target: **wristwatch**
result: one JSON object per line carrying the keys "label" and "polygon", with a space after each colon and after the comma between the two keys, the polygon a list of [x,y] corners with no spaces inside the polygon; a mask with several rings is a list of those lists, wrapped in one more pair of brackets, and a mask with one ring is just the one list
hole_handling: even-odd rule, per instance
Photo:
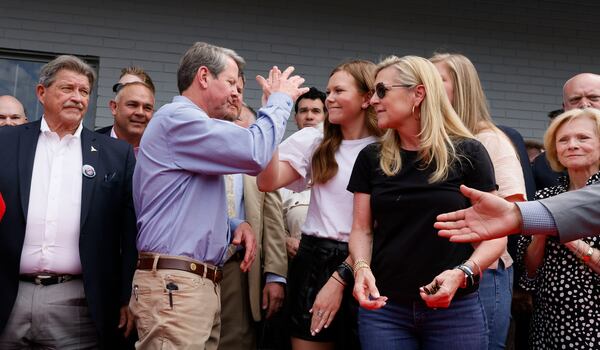
{"label": "wristwatch", "polygon": [[466,264],[462,264],[455,267],[455,269],[461,270],[465,275],[465,277],[466,285],[462,286],[464,288],[470,288],[479,284],[480,280],[480,276],[479,274],[475,274],[471,268],[467,265]]}
{"label": "wristwatch", "polygon": [[345,262],[344,262],[338,266],[336,270],[344,282],[348,285],[353,285],[354,281],[353,271],[351,267]]}

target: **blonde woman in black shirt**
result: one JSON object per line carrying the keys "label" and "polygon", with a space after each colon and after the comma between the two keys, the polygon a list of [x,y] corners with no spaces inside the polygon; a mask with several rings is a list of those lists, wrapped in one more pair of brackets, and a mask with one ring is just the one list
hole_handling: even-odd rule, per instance
{"label": "blonde woman in black shirt", "polygon": [[433,225],[438,214],[468,207],[470,202],[459,193],[459,186],[464,183],[483,191],[495,191],[493,168],[487,152],[462,123],[454,111],[445,93],[441,79],[432,63],[422,57],[408,56],[401,58],[391,56],[379,64],[376,73],[376,89],[371,101],[377,113],[378,126],[387,130],[381,142],[364,147],[356,160],[348,188],[354,195],[354,217],[349,246],[354,265],[355,280],[354,295],[362,307],[359,311],[359,334],[363,349],[487,349],[487,329],[484,312],[477,291],[480,272],[498,258],[504,250],[505,239],[483,242],[475,248],[468,244],[455,244],[438,237]]}

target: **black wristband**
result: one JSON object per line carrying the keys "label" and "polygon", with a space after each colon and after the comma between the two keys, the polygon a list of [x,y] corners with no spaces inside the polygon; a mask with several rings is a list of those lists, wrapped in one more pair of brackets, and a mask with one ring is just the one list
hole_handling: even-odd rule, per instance
{"label": "black wristband", "polygon": [[353,285],[354,281],[353,271],[351,267],[344,261],[341,265],[338,266],[336,270],[344,282],[348,285]]}

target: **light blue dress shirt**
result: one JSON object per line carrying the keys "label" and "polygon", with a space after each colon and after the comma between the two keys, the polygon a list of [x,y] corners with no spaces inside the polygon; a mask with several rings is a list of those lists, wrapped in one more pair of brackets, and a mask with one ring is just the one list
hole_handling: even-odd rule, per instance
{"label": "light blue dress shirt", "polygon": [[525,235],[530,235],[543,234],[551,236],[558,236],[558,231],[553,217],[549,210],[542,204],[536,201],[532,201],[528,202],[517,202],[515,203],[520,210],[523,224],[521,233]]}
{"label": "light blue dress shirt", "polygon": [[275,93],[270,96],[266,106],[259,110],[257,121],[247,129],[226,121],[209,118],[205,112],[186,97],[176,95],[171,103],[160,108],[153,116],[142,138],[133,177],[133,195],[138,227],[137,247],[140,252],[152,252],[169,255],[184,256],[218,266],[222,265],[231,234],[228,217],[223,174],[244,173],[255,175],[266,167],[276,147],[283,137],[292,106],[292,99],[284,93]]}

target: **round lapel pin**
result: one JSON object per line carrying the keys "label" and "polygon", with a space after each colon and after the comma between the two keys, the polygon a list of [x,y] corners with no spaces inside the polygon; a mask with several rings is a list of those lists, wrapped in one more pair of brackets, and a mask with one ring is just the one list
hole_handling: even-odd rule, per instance
{"label": "round lapel pin", "polygon": [[93,178],[96,176],[96,172],[93,166],[86,164],[84,166],[83,164],[82,171],[83,175],[88,178]]}

